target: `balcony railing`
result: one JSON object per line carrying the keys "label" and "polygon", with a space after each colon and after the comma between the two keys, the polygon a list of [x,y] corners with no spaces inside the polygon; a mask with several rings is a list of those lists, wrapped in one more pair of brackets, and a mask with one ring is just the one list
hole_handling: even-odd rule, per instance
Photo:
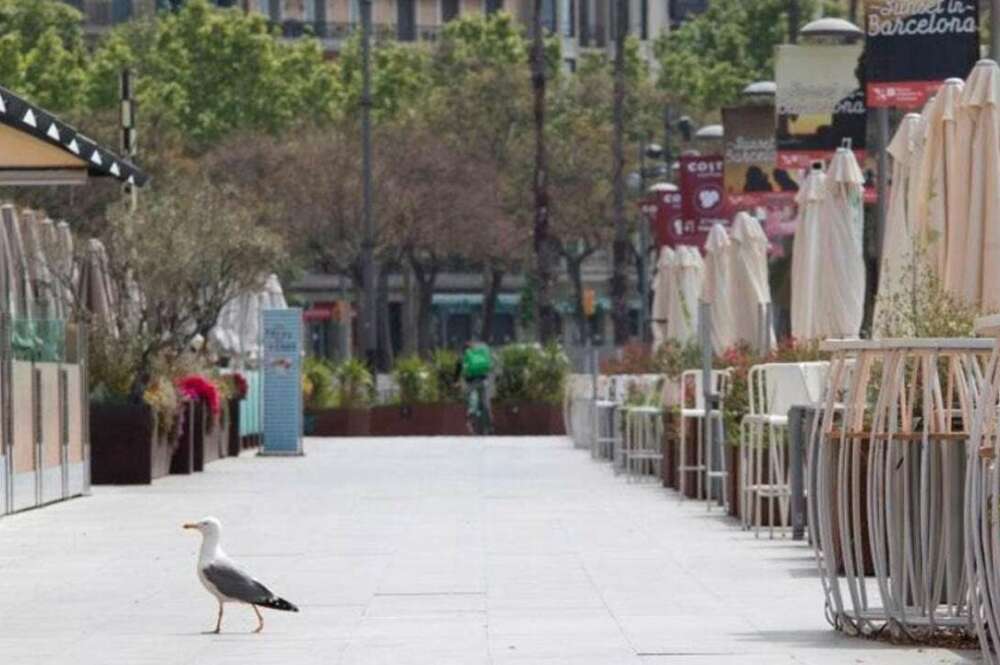
{"label": "balcony railing", "polygon": [[[360,22],[327,22],[287,19],[277,24],[283,36],[291,39],[312,36],[323,40],[338,41],[345,39],[361,29]],[[394,40],[409,42],[417,41],[426,42],[433,42],[439,38],[441,27],[418,25],[409,27],[392,23],[376,23],[372,25],[374,37],[377,41]]]}
{"label": "balcony railing", "polygon": [[64,0],[65,3],[71,5],[82,13],[84,18],[84,25],[89,28],[107,28],[148,13],[150,3],[139,0]]}
{"label": "balcony railing", "polygon": [[[84,23],[87,29],[100,31],[118,24],[147,14],[156,4],[150,0],[63,0],[77,9],[84,15]],[[291,39],[313,36],[325,41],[337,42],[347,38],[361,27],[358,21],[345,22],[313,21],[297,19],[282,19],[274,24],[284,37]],[[393,39],[405,42],[433,42],[439,40],[441,25],[425,25],[386,23],[377,23],[372,26],[376,41],[383,41]]]}

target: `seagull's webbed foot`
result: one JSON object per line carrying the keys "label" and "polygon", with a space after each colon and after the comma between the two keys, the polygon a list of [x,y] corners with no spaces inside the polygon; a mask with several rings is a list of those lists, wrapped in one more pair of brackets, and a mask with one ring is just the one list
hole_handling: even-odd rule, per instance
{"label": "seagull's webbed foot", "polygon": [[256,629],[254,629],[253,633],[258,634],[263,630],[264,624],[263,616],[259,611],[256,605],[251,605],[257,617],[258,621],[258,625]]}

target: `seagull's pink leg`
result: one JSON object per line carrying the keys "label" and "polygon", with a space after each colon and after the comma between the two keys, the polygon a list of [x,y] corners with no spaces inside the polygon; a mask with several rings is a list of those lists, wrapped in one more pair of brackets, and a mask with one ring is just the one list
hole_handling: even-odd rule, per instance
{"label": "seagull's pink leg", "polygon": [[219,601],[219,609],[218,613],[217,622],[214,632],[215,634],[219,634],[221,630],[221,626],[223,615],[223,603]]}
{"label": "seagull's pink leg", "polygon": [[258,624],[257,628],[252,632],[256,633],[260,633],[264,627],[264,623],[263,618],[256,605],[251,605],[252,609],[253,608],[258,620]]}

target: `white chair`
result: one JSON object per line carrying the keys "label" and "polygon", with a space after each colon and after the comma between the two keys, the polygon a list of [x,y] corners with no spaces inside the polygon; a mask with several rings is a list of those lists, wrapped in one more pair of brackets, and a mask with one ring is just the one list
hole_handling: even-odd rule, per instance
{"label": "white chair", "polygon": [[592,418],[593,418],[592,429],[593,435],[591,449],[592,459],[610,459],[615,441],[615,412],[619,403],[614,399],[616,378],[601,376],[598,380],[597,398],[593,405]]}
{"label": "white chair", "polygon": [[[679,477],[678,487],[681,500],[686,499],[687,481],[687,473],[694,471],[696,476],[696,498],[704,498],[703,485],[711,453],[706,454],[703,432],[706,417],[718,419],[721,425],[722,413],[717,408],[707,415],[703,385],[703,372],[699,370],[687,370],[681,374],[681,406],[679,428],[680,432],[677,470]],[[729,370],[711,370],[712,393],[724,396],[729,374]],[[694,420],[697,424],[695,460],[693,464],[687,464],[688,437],[687,432],[688,420]],[[695,388],[692,396],[687,389],[691,386]],[[724,478],[725,474],[723,461],[723,471],[717,472]]]}
{"label": "white chair", "polygon": [[661,404],[662,378],[656,378],[650,387],[646,381],[642,388],[644,395],[641,403],[625,406],[626,428],[625,444],[623,448],[623,463],[630,482],[647,477],[659,478],[663,457],[662,443],[663,437],[663,418],[664,410]]}
{"label": "white chair", "polygon": [[772,363],[759,366],[751,392],[755,399],[753,412],[747,419],[746,436],[741,436],[741,455],[743,488],[740,494],[744,500],[741,509],[744,525],[753,528],[757,537],[762,525],[762,503],[768,499],[768,521],[769,535],[773,538],[776,524],[783,528],[789,526],[789,504],[790,492],[786,438],[789,410],[792,406],[817,403],[821,399],[828,363]]}
{"label": "white chair", "polygon": [[614,424],[615,438],[612,451],[613,469],[616,475],[628,471],[628,454],[631,448],[637,445],[636,441],[641,431],[635,421],[636,409],[647,404],[650,384],[658,377],[654,375],[627,375],[619,377],[616,397],[618,404],[615,414],[618,418]]}
{"label": "white chair", "polygon": [[738,506],[738,510],[744,530],[751,527],[752,506],[752,496],[748,490],[752,483],[752,459],[751,452],[756,448],[756,443],[763,435],[763,429],[767,419],[764,380],[764,364],[752,366],[748,372],[747,382],[748,398],[748,410],[740,422],[739,451]]}

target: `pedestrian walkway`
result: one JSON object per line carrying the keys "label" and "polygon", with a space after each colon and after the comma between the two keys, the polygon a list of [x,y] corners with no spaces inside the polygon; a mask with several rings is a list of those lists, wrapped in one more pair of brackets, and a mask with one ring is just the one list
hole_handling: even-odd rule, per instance
{"label": "pedestrian walkway", "polygon": [[[92,497],[0,520],[0,662],[12,665],[188,665],[309,665],[622,665],[941,664],[979,662],[976,653],[894,648],[837,634],[823,620],[822,595],[810,549],[803,542],[756,540],[698,502],[679,503],[676,495],[654,484],[628,484],[562,438],[506,439],[399,439],[307,440],[306,458],[225,458],[197,476],[167,478],[149,487],[95,489]],[[256,622],[249,608],[229,607],[222,636],[201,634],[214,626],[216,606],[194,576],[199,538],[180,524],[209,514],[222,519],[226,551],[279,594],[301,606],[301,614],[267,612],[265,633],[249,634]]]}

